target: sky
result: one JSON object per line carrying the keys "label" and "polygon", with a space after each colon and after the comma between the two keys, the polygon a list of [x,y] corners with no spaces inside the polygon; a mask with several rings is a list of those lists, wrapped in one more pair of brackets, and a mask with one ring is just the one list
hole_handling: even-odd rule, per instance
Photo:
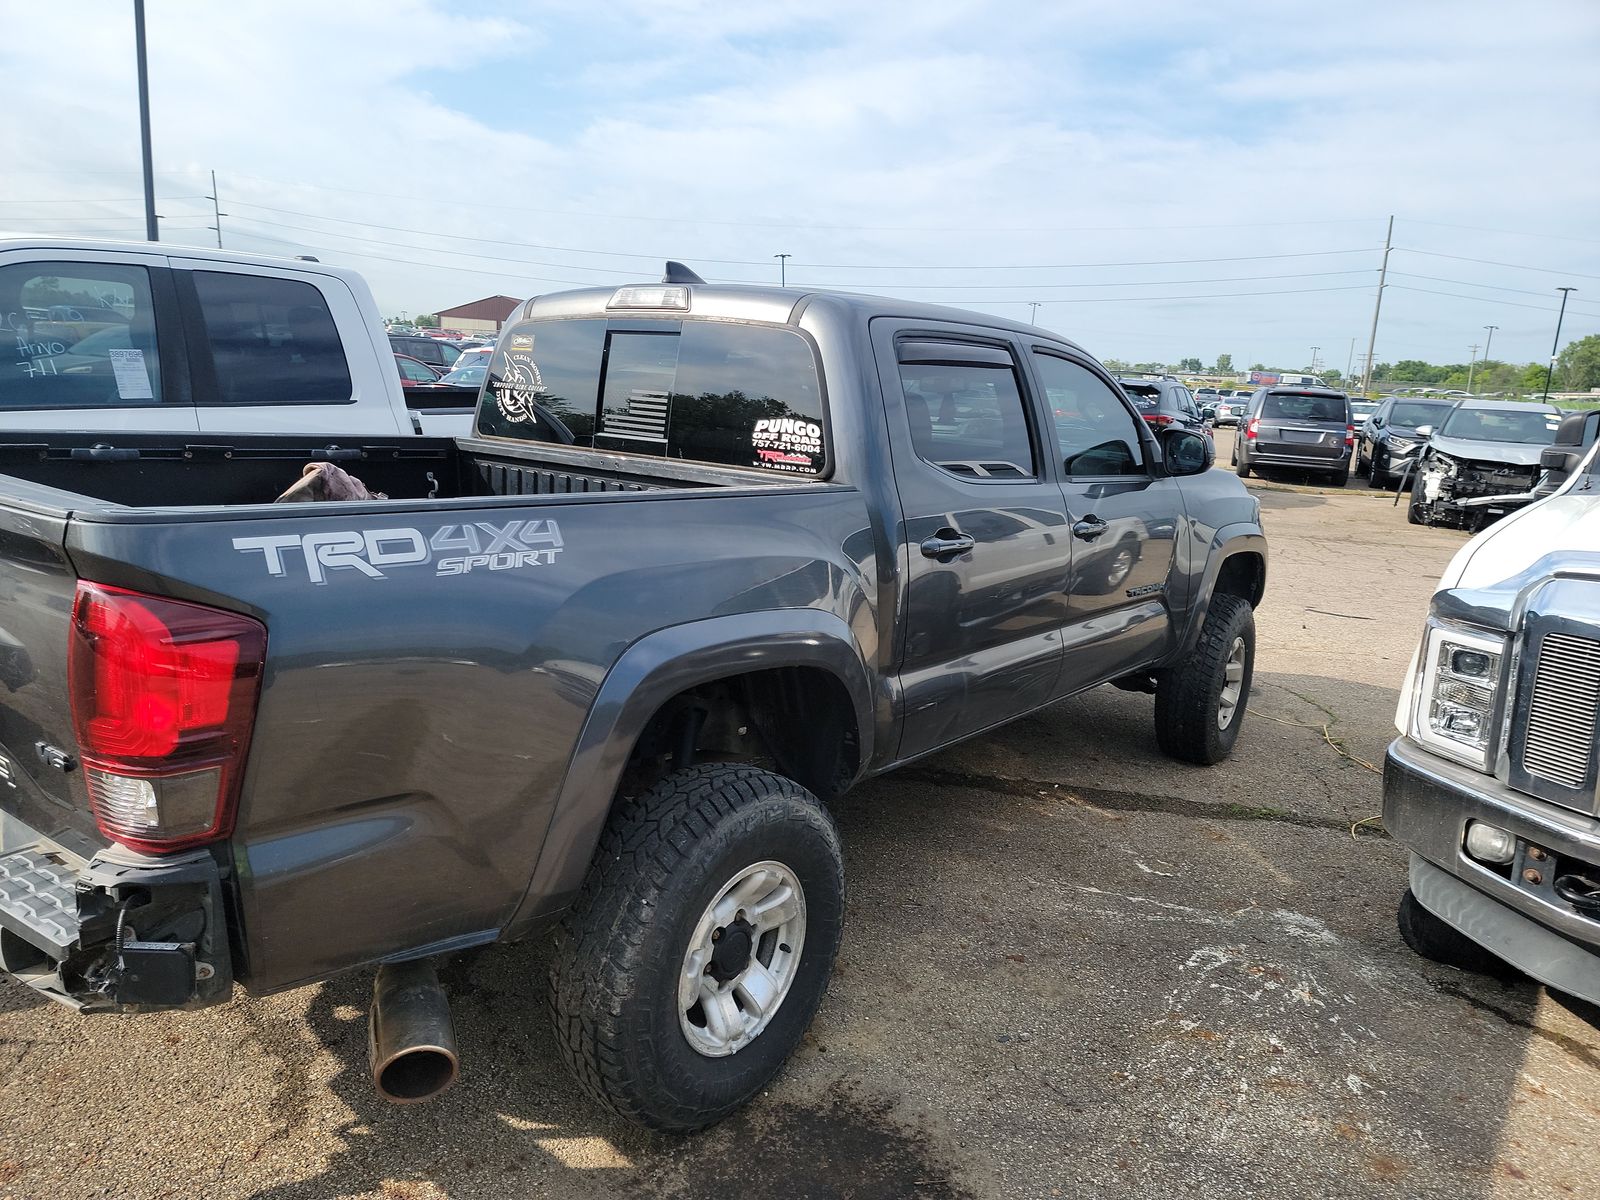
{"label": "sky", "polygon": [[[1550,353],[1560,285],[1574,285],[1561,342],[1600,332],[1600,7],[1594,0],[1286,5],[1273,0],[1061,0],[1055,3],[643,0],[454,3],[150,0],[147,9],[154,158],[164,243],[214,246],[210,171],[216,172],[225,247],[275,255],[308,254],[364,273],[385,315],[433,311],[479,298],[657,278],[668,256],[712,279],[776,282],[783,253],[789,284],[899,295],[1039,322],[1106,358],[1175,362],[1186,356],[1300,369],[1312,360],[1342,370],[1365,353],[1388,216],[1396,219],[1375,359],[1463,362],[1493,324],[1493,359],[1543,362]],[[73,0],[70,21],[43,20],[37,3],[0,0],[0,232],[143,237],[132,6],[123,0]]]}

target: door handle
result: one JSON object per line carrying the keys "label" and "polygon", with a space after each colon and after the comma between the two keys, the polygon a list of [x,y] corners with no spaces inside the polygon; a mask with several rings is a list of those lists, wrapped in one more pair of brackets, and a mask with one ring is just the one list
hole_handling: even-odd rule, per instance
{"label": "door handle", "polygon": [[1072,527],[1074,535],[1083,540],[1090,541],[1106,532],[1109,527],[1107,521],[1091,515],[1076,522]]}
{"label": "door handle", "polygon": [[959,534],[952,530],[942,530],[936,535],[925,539],[920,545],[921,553],[926,557],[935,559],[942,562],[949,562],[959,555],[971,551],[975,546],[975,539],[969,535]]}

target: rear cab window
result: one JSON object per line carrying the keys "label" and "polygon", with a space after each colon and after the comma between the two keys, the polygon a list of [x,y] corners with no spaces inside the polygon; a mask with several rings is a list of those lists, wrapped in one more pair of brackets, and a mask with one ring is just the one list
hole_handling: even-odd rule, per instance
{"label": "rear cab window", "polygon": [[355,398],[347,360],[335,320],[322,293],[312,284],[298,280],[225,272],[195,271],[191,273],[204,333],[203,349],[196,355],[201,374],[209,367],[216,387],[196,387],[196,403],[230,405],[332,404],[352,403]]}
{"label": "rear cab window", "polygon": [[156,322],[149,270],[143,266],[82,262],[26,262],[0,268],[0,410],[156,406],[163,402],[162,375],[157,351]]}
{"label": "rear cab window", "polygon": [[828,453],[821,380],[810,342],[796,330],[778,326],[686,320],[575,319],[522,322],[508,331],[493,354],[475,425],[479,436],[540,442],[817,478],[826,472]]}

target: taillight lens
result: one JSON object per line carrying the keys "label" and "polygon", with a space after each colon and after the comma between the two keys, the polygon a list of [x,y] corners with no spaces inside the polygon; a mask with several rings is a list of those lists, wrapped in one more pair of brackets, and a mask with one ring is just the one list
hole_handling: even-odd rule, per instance
{"label": "taillight lens", "polygon": [[134,849],[160,853],[228,837],[231,832],[265,659],[266,629],[258,622],[243,615],[80,581],[74,605],[69,664],[72,715],[94,817],[104,835]]}
{"label": "taillight lens", "polygon": [[1245,435],[1248,440],[1253,440],[1257,438],[1259,418],[1253,418],[1248,421]]}
{"label": "taillight lens", "polygon": [[1347,425],[1346,435],[1344,441],[1345,447],[1350,447],[1354,445],[1355,426],[1353,425]]}
{"label": "taillight lens", "polygon": [[1175,418],[1169,415],[1157,413],[1145,415],[1145,420],[1150,424],[1160,427],[1172,424]]}

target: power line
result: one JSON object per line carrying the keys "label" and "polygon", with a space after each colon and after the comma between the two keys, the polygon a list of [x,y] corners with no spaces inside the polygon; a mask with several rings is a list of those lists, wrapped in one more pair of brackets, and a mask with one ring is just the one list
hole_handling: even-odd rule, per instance
{"label": "power line", "polygon": [[1447,259],[1528,271],[1589,279],[1600,279],[1600,276],[1582,273],[1569,270],[1538,267],[1503,262],[1402,247],[1396,247],[1400,251]]}
{"label": "power line", "polygon": [[[1435,290],[1418,288],[1405,285],[1393,284],[1390,287],[1400,290],[1467,300],[1500,306],[1520,307],[1545,312],[1554,312],[1558,310],[1547,307],[1523,303]],[[1600,317],[1600,313],[1585,312],[1575,309],[1569,309],[1579,315]]]}
{"label": "power line", "polygon": [[1405,220],[1414,223],[1439,227],[1516,236],[1531,237],[1552,240],[1600,244],[1600,239],[1580,237],[1521,230],[1509,230],[1428,220],[1409,217]]}

